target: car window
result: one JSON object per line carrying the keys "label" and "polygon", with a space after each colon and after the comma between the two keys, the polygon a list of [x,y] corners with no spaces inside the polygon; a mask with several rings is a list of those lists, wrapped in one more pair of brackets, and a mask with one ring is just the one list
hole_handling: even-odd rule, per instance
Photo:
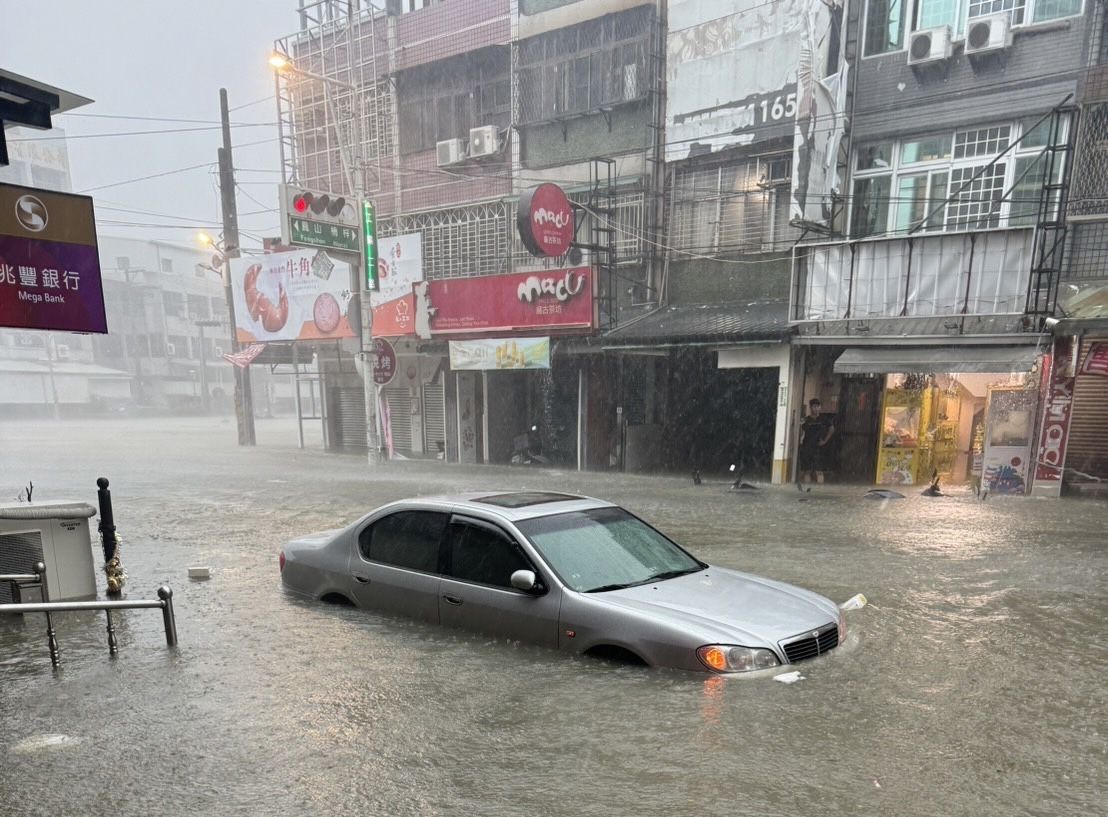
{"label": "car window", "polygon": [[499,587],[511,588],[510,577],[515,570],[534,569],[518,546],[506,535],[490,528],[464,523],[455,523],[450,526],[449,554],[446,575],[452,578]]}
{"label": "car window", "polygon": [[362,556],[368,560],[424,572],[437,572],[442,535],[449,518],[448,514],[428,511],[402,511],[385,517],[375,522],[361,533],[359,544]]}

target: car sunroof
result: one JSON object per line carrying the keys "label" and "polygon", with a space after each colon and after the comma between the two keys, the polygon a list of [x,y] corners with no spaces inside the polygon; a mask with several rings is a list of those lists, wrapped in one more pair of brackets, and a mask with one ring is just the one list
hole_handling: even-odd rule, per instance
{"label": "car sunroof", "polygon": [[472,501],[493,505],[499,507],[512,509],[547,503],[579,499],[580,497],[566,494],[547,492],[513,492],[480,497]]}

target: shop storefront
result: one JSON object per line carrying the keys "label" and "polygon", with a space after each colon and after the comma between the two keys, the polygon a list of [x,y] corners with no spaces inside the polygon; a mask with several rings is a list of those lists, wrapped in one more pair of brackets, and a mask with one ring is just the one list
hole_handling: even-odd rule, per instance
{"label": "shop storefront", "polygon": [[[843,481],[854,479],[892,486],[928,485],[935,477],[943,484],[969,484],[992,493],[1026,494],[1030,483],[1040,395],[1040,349],[1036,346],[950,346],[941,348],[918,346],[887,347],[874,345],[820,351],[810,357],[806,388],[813,391],[819,382],[838,396],[831,403],[834,427],[840,437],[831,473]],[[833,357],[830,372],[819,365]]]}

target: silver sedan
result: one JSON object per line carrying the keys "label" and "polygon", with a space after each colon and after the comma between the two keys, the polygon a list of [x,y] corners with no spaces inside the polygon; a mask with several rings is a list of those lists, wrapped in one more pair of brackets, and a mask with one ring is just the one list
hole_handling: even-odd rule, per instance
{"label": "silver sedan", "polygon": [[281,579],[288,589],[316,599],[338,602],[604,658],[698,671],[737,673],[768,669],[819,656],[842,644],[846,634],[843,612],[829,599],[798,587],[703,563],[661,533],[621,507],[599,500],[555,493],[513,492],[410,499],[385,505],[344,528],[292,540],[280,552]]}

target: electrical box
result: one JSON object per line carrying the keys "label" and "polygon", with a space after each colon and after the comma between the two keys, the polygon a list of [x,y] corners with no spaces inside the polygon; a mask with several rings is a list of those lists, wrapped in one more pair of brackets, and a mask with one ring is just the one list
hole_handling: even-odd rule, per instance
{"label": "electrical box", "polygon": [[[81,502],[36,502],[0,506],[0,574],[31,574],[37,561],[46,564],[46,575],[50,601],[75,600],[95,598],[97,593],[89,520],[97,512],[91,505]],[[11,583],[0,583],[0,602],[9,603],[14,601]]]}

